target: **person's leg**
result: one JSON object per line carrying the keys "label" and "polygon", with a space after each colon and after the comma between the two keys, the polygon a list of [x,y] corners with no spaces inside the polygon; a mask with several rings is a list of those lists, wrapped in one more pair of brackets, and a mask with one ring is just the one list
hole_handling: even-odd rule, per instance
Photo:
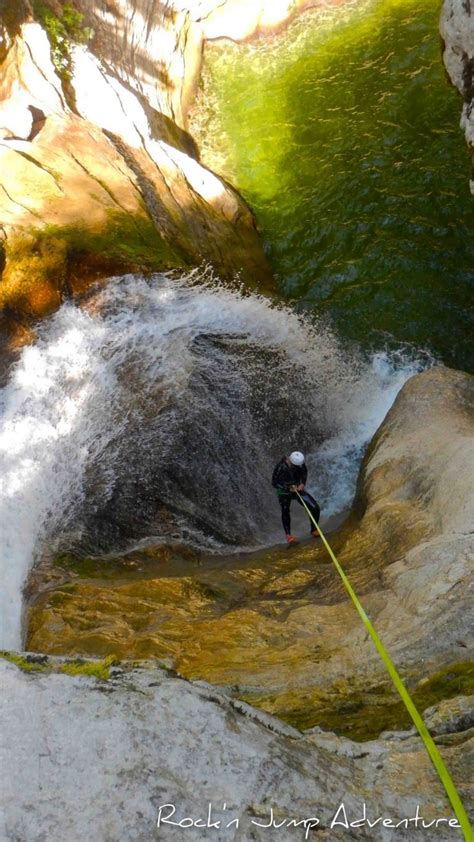
{"label": "person's leg", "polygon": [[287,535],[291,534],[291,524],[290,511],[291,495],[286,494],[284,495],[279,495],[279,500],[281,508],[282,522],[284,530]]}
{"label": "person's leg", "polygon": [[[305,491],[300,493],[300,496],[308,508],[317,524],[319,521],[320,513],[320,509],[319,505],[315,499],[307,492]],[[310,518],[310,531],[313,532],[315,528],[313,523]],[[299,498],[297,498],[301,505],[304,505]]]}

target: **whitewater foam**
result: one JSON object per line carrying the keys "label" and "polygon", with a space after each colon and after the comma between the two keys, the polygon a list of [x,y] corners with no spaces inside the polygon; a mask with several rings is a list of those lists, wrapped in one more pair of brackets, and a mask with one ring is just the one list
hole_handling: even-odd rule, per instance
{"label": "whitewater foam", "polygon": [[362,452],[404,382],[425,364],[427,358],[395,360],[382,352],[369,360],[347,355],[330,331],[260,297],[217,287],[192,274],[183,280],[164,274],[151,277],[129,276],[114,279],[83,308],[69,302],[39,328],[36,344],[24,349],[0,395],[1,647],[18,648],[21,644],[22,590],[29,570],[46,547],[81,540],[90,551],[106,552],[152,535],[159,541],[183,540],[217,550],[272,543],[280,528],[269,478],[275,458],[296,447],[307,451],[312,488],[321,503],[325,518],[349,506]]}

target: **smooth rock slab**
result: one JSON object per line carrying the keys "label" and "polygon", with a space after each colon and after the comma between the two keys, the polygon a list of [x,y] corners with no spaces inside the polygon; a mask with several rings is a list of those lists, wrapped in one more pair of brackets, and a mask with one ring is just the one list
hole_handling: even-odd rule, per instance
{"label": "smooth rock slab", "polygon": [[[394,823],[415,815],[417,804],[426,820],[452,817],[441,786],[417,737],[358,744],[315,729],[305,735],[243,704],[230,701],[221,691],[203,683],[193,684],[156,668],[113,670],[109,681],[55,674],[25,673],[9,662],[0,662],[0,684],[2,692],[0,766],[2,770],[0,839],[34,842],[124,840],[250,840],[304,840],[305,827],[287,827],[287,820],[313,817],[321,822],[317,830],[308,829],[307,838],[336,840],[351,838],[376,840],[413,839],[413,828],[396,830],[363,824],[356,831],[330,825],[343,802],[349,822],[362,818],[364,799],[371,822],[380,816]],[[160,807],[168,803],[175,804],[177,821],[188,817],[206,822],[211,802],[214,821],[238,819],[240,827],[214,828],[156,826]],[[456,780],[467,780],[468,746],[461,738],[457,745],[442,750]],[[444,824],[423,832],[423,840],[459,840],[460,832]],[[272,808],[275,821],[285,823],[280,829],[256,826],[269,824]]]}

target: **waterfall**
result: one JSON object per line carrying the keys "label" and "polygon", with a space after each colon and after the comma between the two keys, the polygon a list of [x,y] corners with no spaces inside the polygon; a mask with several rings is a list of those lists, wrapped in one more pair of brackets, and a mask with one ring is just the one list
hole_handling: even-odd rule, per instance
{"label": "waterfall", "polygon": [[330,330],[260,296],[222,288],[193,273],[183,279],[164,274],[147,277],[131,275],[113,279],[83,306],[68,302],[39,328],[35,344],[24,349],[0,395],[0,427],[1,647],[18,648],[21,644],[22,590],[30,568],[46,549],[74,547],[96,553],[123,549],[140,540],[184,542],[219,553],[272,544],[281,532],[270,476],[275,459],[296,448],[308,453],[309,485],[323,507],[323,519],[349,506],[363,449],[386,413],[403,383],[426,363],[426,359],[378,353],[370,359],[344,350]]}

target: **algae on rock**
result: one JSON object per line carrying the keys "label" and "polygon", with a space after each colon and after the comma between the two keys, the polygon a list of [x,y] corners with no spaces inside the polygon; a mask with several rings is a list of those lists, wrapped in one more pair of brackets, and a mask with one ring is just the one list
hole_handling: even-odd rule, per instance
{"label": "algae on rock", "polygon": [[93,659],[87,660],[79,658],[73,659],[68,658],[52,660],[45,656],[28,653],[22,654],[9,651],[0,651],[0,659],[16,665],[25,673],[56,673],[74,676],[86,676],[105,681],[110,678],[110,668],[118,662],[115,656],[110,655],[103,659]]}

